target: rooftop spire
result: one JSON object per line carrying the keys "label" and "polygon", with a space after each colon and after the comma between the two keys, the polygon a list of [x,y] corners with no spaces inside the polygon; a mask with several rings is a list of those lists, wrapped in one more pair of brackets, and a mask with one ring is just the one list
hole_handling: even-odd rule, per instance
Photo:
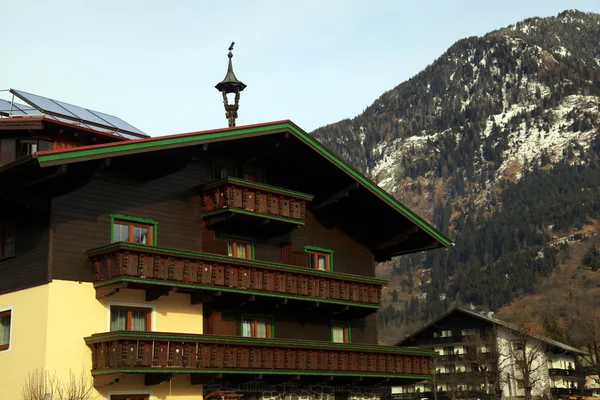
{"label": "rooftop spire", "polygon": [[[239,108],[239,104],[240,92],[246,88],[246,85],[242,82],[238,80],[233,71],[232,61],[233,55],[232,53],[235,42],[232,42],[229,48],[228,59],[229,57],[228,69],[225,78],[214,87],[222,93],[224,105],[226,113],[226,118],[228,119],[229,127],[234,127],[237,116],[237,112]],[[228,93],[235,93],[235,97],[234,104],[229,105],[227,97]]]}

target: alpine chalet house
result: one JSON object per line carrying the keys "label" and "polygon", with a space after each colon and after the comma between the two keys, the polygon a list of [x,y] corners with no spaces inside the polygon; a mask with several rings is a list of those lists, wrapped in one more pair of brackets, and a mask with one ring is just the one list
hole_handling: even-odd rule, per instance
{"label": "alpine chalet house", "polygon": [[[566,397],[578,395],[579,383],[585,376],[577,370],[577,357],[587,353],[562,343],[530,333],[526,326],[521,327],[510,324],[493,317],[462,309],[457,308],[452,310],[398,342],[396,346],[409,346],[435,351],[439,354],[433,363],[435,385],[438,399],[459,398],[485,398],[487,394],[498,393],[503,399],[526,398],[526,388],[530,387],[532,397],[541,397],[545,395],[556,397]],[[400,387],[392,387],[392,399],[434,398],[432,380]]]}
{"label": "alpine chalet house", "polygon": [[64,382],[71,372],[89,378],[99,399],[121,400],[228,399],[378,399],[386,388],[428,379],[433,351],[377,346],[376,311],[380,308],[383,281],[375,278],[374,263],[398,255],[451,246],[449,240],[290,121],[235,127],[240,89],[230,64],[228,78],[216,86],[224,95],[235,93],[235,105],[225,102],[230,128],[150,138],[126,124],[112,125],[100,113],[17,91],[13,93],[28,104],[16,112],[13,104],[5,104],[0,122],[1,149],[2,253],[0,264],[0,369],[2,398],[18,399],[29,373],[41,368]]}

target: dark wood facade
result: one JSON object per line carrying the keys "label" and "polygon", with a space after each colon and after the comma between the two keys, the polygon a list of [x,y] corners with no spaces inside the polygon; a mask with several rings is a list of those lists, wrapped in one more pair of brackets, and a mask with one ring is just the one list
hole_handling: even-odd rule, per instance
{"label": "dark wood facade", "polygon": [[[42,168],[31,158],[0,175],[0,183],[16,188],[12,191],[32,200],[18,214],[18,240],[27,239],[14,258],[0,261],[14,276],[0,275],[0,294],[54,280],[93,282],[97,299],[109,297],[123,288],[145,291],[146,303],[175,292],[188,293],[193,304],[203,304],[204,335],[182,336],[177,332],[98,333],[85,340],[92,349],[95,375],[130,373],[170,373],[167,369],[193,374],[218,373],[233,374],[241,368],[261,374],[288,374],[334,376],[369,376],[385,379],[419,379],[428,374],[430,351],[413,352],[377,346],[376,312],[380,306],[383,281],[375,278],[375,259],[400,251],[418,251],[432,247],[430,235],[418,229],[401,213],[361,186],[351,177],[310,148],[295,142],[285,134],[214,143],[208,146],[170,147],[160,151],[128,151],[118,156],[64,163],[54,160]],[[152,226],[152,234],[145,243],[124,243],[114,240],[113,222],[127,219],[143,221]],[[242,337],[244,317],[270,320],[270,339],[251,340]],[[235,167],[232,178],[216,178],[215,163],[224,158]],[[231,241],[245,242],[247,258],[229,255]],[[333,343],[333,325],[344,326],[343,343]],[[327,254],[326,267],[315,264],[318,254]],[[23,274],[23,261],[32,267]],[[250,179],[246,171],[258,171]],[[387,232],[396,232],[390,240]]]}

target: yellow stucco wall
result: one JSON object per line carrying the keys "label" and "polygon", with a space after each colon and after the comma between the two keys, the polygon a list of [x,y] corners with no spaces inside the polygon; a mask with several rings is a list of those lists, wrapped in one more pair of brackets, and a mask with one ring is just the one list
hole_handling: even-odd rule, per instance
{"label": "yellow stucco wall", "polygon": [[[110,297],[98,300],[95,296],[96,292],[91,283],[56,280],[47,285],[0,296],[0,307],[13,306],[13,343],[9,352],[0,352],[0,376],[7,377],[7,382],[24,382],[29,371],[42,367],[62,381],[67,379],[70,371],[77,376],[84,374],[90,377],[91,361],[91,350],[85,345],[84,337],[109,330],[109,309],[111,305],[128,305],[152,308],[152,330],[164,332],[192,333],[202,334],[202,305],[191,305],[189,295],[174,293],[146,304],[144,291],[126,289]],[[174,377],[173,382],[146,388],[143,383],[143,376],[127,376],[118,383],[106,388],[99,388],[98,399],[107,399],[112,391],[116,394],[128,390],[152,392],[155,400],[202,399],[202,385],[195,386],[189,385],[189,374]],[[17,399],[22,386],[10,384],[5,393],[5,385],[0,391],[0,398]]]}
{"label": "yellow stucco wall", "polygon": [[2,383],[0,387],[0,399],[19,399],[23,387],[27,379],[28,374],[34,370],[45,367],[45,357],[47,314],[48,309],[47,304],[49,292],[49,285],[43,285],[32,288],[6,294],[0,296],[0,309],[12,308],[12,316],[11,325],[12,335],[9,351],[0,351],[0,375]]}
{"label": "yellow stucco wall", "polygon": [[102,399],[110,400],[110,394],[116,394],[137,393],[135,394],[147,393],[151,395],[150,400],[202,400],[203,396],[203,392],[202,385],[191,385],[189,375],[178,375],[174,377],[170,383],[166,382],[162,384],[148,387],[144,387],[144,380],[143,376],[135,375],[130,375],[125,377],[117,384],[99,389],[100,395]]}

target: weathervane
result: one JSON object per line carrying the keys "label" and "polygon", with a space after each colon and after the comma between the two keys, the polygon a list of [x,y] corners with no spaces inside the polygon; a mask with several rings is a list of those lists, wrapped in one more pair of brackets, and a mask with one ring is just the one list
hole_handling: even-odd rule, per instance
{"label": "weathervane", "polygon": [[[237,79],[233,71],[232,62],[233,55],[232,53],[235,42],[232,42],[230,46],[228,55],[229,61],[227,73],[224,79],[214,87],[222,93],[224,105],[226,113],[226,117],[228,120],[229,127],[234,127],[236,124],[237,113],[239,106],[240,92],[246,88],[246,85]],[[229,104],[227,96],[230,93],[235,93],[234,104]]]}

